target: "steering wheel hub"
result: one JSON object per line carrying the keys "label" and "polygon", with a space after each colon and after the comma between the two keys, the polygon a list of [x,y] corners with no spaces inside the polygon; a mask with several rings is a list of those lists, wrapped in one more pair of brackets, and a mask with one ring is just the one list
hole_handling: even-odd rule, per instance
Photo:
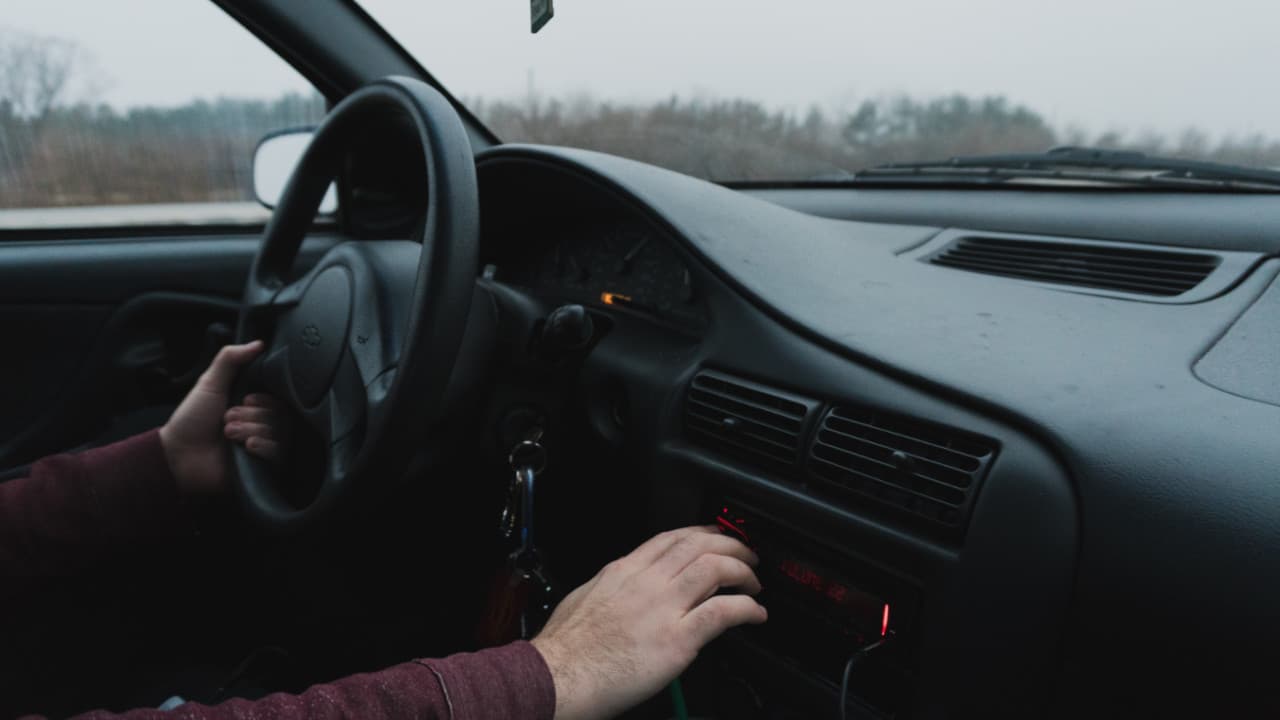
{"label": "steering wheel hub", "polygon": [[318,274],[307,288],[299,305],[285,319],[281,333],[287,340],[289,356],[289,371],[297,401],[302,407],[314,407],[321,401],[333,383],[349,330],[351,310],[352,290],[350,275],[343,267],[331,267]]}

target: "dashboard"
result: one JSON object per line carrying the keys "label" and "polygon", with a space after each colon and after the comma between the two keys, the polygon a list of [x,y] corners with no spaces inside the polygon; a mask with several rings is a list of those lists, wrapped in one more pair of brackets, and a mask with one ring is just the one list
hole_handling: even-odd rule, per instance
{"label": "dashboard", "polygon": [[[1213,215],[1239,201],[1192,195],[1178,198],[1198,220],[1153,212],[1164,200],[1139,195],[1092,205],[1086,193],[1006,193],[982,215],[969,194],[910,191],[737,192],[620,158],[561,148],[506,146],[483,153],[479,163],[488,279],[547,304],[583,303],[603,327],[583,361],[573,404],[588,423],[569,442],[590,481],[561,496],[548,542],[558,557],[589,555],[585,568],[647,532],[696,522],[714,523],[756,546],[766,566],[767,627],[729,634],[694,667],[689,685],[706,688],[723,717],[834,717],[844,663],[860,648],[887,641],[853,678],[850,696],[863,717],[1128,716],[1204,709],[1280,707],[1266,670],[1280,661],[1280,625],[1271,612],[1280,590],[1262,566],[1280,547],[1280,449],[1274,441],[1280,415],[1264,371],[1271,351],[1231,328],[1247,313],[1252,333],[1272,320],[1280,247]],[[1178,261],[1185,252],[1208,258],[1201,294],[1159,299],[1092,291],[1080,285],[1080,272],[1139,272],[1125,262]],[[933,261],[965,243],[979,260],[1002,248],[1036,260],[1032,275],[997,257],[995,273]],[[1043,257],[1066,247],[1071,260],[1056,277]],[[635,529],[635,537],[605,540],[621,524]],[[582,546],[584,523],[601,542]],[[1029,208],[1052,221],[1028,223]]]}

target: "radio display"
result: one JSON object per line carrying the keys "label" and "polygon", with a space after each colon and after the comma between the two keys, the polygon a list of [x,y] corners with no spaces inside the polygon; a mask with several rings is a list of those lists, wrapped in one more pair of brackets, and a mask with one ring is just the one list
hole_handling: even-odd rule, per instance
{"label": "radio display", "polygon": [[774,562],[774,567],[780,579],[798,589],[815,603],[822,604],[848,619],[857,629],[867,634],[877,634],[882,637],[888,633],[890,618],[890,605],[881,598],[856,588],[826,569],[791,557],[785,557]]}
{"label": "radio display", "polygon": [[785,593],[864,638],[888,636],[891,629],[891,606],[883,597],[864,591],[824,565],[813,562],[793,547],[752,537],[758,529],[742,512],[733,511],[725,504],[715,519],[721,532],[736,537],[759,552],[762,562],[762,579],[770,594],[777,588],[787,588]]}

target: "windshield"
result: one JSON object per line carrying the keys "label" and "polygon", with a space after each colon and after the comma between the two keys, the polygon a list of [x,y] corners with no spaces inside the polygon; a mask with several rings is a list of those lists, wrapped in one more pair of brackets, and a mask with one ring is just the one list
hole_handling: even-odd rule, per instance
{"label": "windshield", "polygon": [[1093,146],[1258,167],[1280,167],[1280,93],[1272,92],[1280,47],[1274,40],[1280,5],[1254,0],[1183,3],[1149,0],[906,0],[874,3],[863,0],[790,0],[775,2],[733,0],[559,1],[554,18],[536,36],[530,33],[529,3],[502,1],[363,0],[360,4],[505,141],[549,143],[603,150],[714,180],[796,180],[832,178],[870,166],[980,154],[1045,151],[1059,145]]}

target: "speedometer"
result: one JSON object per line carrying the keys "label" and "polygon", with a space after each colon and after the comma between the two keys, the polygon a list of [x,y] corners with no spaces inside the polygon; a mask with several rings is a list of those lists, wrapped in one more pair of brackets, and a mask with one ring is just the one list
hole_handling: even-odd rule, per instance
{"label": "speedometer", "polygon": [[600,292],[626,296],[626,303],[637,309],[665,314],[686,312],[693,297],[691,276],[686,266],[673,248],[660,238],[640,228],[628,226],[610,228],[600,239],[599,250],[601,257],[598,264],[607,272],[601,277]]}
{"label": "speedometer", "polygon": [[692,274],[680,255],[667,239],[638,223],[612,222],[601,225],[585,225],[560,235],[534,257],[531,264],[523,268],[512,268],[508,275],[512,280],[579,302],[591,302],[627,308],[672,320],[687,321],[698,318]]}

